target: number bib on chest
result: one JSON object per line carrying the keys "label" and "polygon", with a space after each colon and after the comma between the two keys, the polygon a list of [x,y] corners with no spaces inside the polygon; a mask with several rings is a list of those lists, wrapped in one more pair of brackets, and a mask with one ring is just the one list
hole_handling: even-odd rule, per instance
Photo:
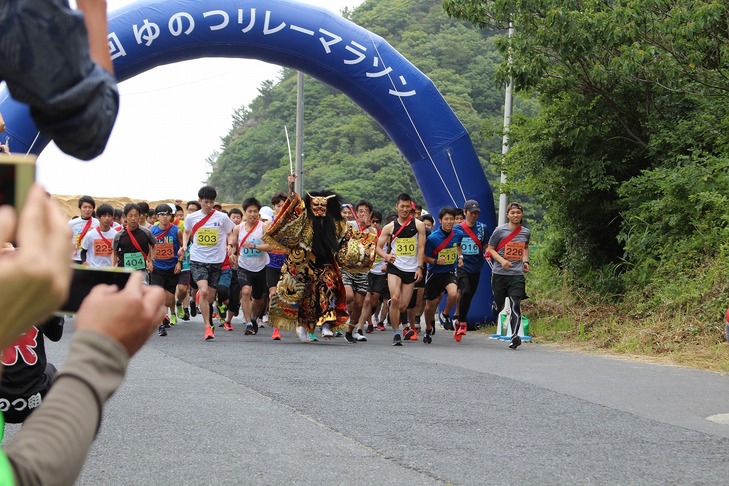
{"label": "number bib on chest", "polygon": [[101,257],[107,257],[111,256],[112,252],[111,246],[106,243],[103,239],[93,239],[94,251],[94,255]]}
{"label": "number bib on chest", "polygon": [[158,243],[156,246],[156,260],[166,260],[170,259],[174,257],[174,250],[173,243]]}
{"label": "number bib on chest", "polygon": [[218,230],[213,228],[214,229],[202,229],[198,230],[196,243],[201,246],[215,246],[218,241]]}
{"label": "number bib on chest", "polygon": [[526,246],[526,242],[510,242],[505,245],[504,250],[504,258],[511,261],[519,260],[523,257]]}
{"label": "number bib on chest", "polygon": [[249,248],[242,248],[241,251],[240,256],[243,258],[253,258],[260,257],[261,255],[261,250]]}
{"label": "number bib on chest", "polygon": [[440,251],[438,256],[444,258],[445,262],[444,265],[451,265],[456,262],[457,254],[457,247],[452,247]]}
{"label": "number bib on chest", "polygon": [[145,260],[143,254],[139,252],[132,253],[124,253],[124,267],[128,268],[132,268],[136,270],[145,270],[146,266]]}
{"label": "number bib on chest", "polygon": [[416,256],[417,252],[417,245],[416,240],[413,236],[409,238],[397,238],[395,241],[395,251],[396,255],[401,256]]}
{"label": "number bib on chest", "polygon": [[463,238],[461,246],[463,255],[478,255],[480,252],[478,245],[474,242],[472,238]]}

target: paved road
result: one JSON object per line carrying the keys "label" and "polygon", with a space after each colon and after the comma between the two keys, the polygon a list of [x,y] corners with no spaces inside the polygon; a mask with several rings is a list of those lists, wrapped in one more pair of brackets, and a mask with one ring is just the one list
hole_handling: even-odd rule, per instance
{"label": "paved road", "polygon": [[[313,344],[300,344],[293,333],[284,333],[284,341],[272,342],[268,327],[257,336],[244,336],[240,325],[233,333],[216,329],[216,341],[203,342],[200,317],[171,329],[167,338],[154,337],[132,363],[127,381],[107,406],[104,423],[79,483],[84,485],[389,484],[727,484],[729,476],[729,426],[706,420],[707,416],[729,412],[729,379],[726,375],[566,352],[529,343],[512,352],[505,344],[471,333],[458,345],[445,330],[437,333],[431,346],[411,342],[400,348],[390,346],[392,332],[376,332],[367,343],[349,345],[341,338]],[[53,362],[62,362],[71,328],[61,343],[47,345]]]}

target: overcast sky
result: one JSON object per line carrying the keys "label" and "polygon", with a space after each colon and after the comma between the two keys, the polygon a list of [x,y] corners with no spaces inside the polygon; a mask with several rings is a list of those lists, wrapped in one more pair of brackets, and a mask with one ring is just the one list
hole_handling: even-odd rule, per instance
{"label": "overcast sky", "polygon": [[[167,198],[194,199],[209,169],[205,161],[208,156],[221,147],[221,137],[225,136],[231,126],[233,110],[251,102],[258,93],[257,89],[264,80],[277,80],[281,70],[279,66],[252,60],[215,58],[203,58],[154,68],[120,84],[121,101],[119,115],[105,152],[93,161],[83,162],[65,155],[51,142],[38,158],[38,178],[50,193],[67,195],[86,194],[109,197],[122,196],[151,200]],[[338,13],[344,8],[358,6],[363,0],[299,0],[303,3],[321,6]],[[109,12],[135,2],[131,0],[107,0]],[[294,127],[288,127],[292,134]]]}

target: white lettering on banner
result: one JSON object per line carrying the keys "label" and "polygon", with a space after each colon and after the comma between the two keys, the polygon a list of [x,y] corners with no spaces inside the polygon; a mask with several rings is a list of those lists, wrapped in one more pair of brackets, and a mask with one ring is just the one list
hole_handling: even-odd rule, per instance
{"label": "white lettering on banner", "polygon": [[218,25],[213,25],[209,27],[211,31],[220,30],[225,28],[229,23],[229,17],[228,13],[222,10],[215,10],[203,12],[203,17],[206,18],[212,16],[218,16],[222,17],[222,21]]}
{"label": "white lettering on banner", "polygon": [[172,35],[176,37],[183,33],[183,29],[184,24],[183,19],[187,19],[189,22],[189,26],[184,32],[187,36],[188,35],[193,32],[195,26],[195,22],[191,14],[184,12],[178,12],[172,16],[169,20],[168,25],[169,30]]}
{"label": "white lettering on banner", "polygon": [[155,23],[150,23],[148,19],[145,19],[144,22],[143,27],[140,29],[137,24],[133,24],[133,29],[135,37],[137,43],[141,45],[144,40],[147,47],[151,46],[154,40],[159,37],[160,31],[159,26]]}
{"label": "white lettering on banner", "polygon": [[109,49],[112,61],[120,57],[126,56],[126,52],[120,41],[116,33],[111,33],[107,36]]}
{"label": "white lettering on banner", "polygon": [[[333,47],[346,41],[338,34],[322,28],[313,29],[281,20],[271,20],[277,10],[265,10],[265,15],[262,23],[257,23],[256,8],[237,8],[237,22],[243,34],[250,33],[258,24],[263,35],[268,36],[287,30],[311,37],[317,37],[327,55],[334,54]],[[197,21],[201,22],[211,31],[223,30],[230,24],[231,14],[223,8],[201,12],[202,19],[197,20],[194,14],[187,12],[178,12],[171,15],[168,20],[168,31],[174,37],[193,34]],[[416,90],[402,90],[392,83],[399,84],[404,88],[408,83],[404,76],[393,73],[393,68],[387,67],[377,53],[373,51],[372,58],[373,71],[364,72],[368,78],[388,77],[388,93],[393,96],[408,97],[416,94]],[[145,18],[141,24],[132,24],[133,33],[137,44],[150,47],[161,34],[159,25]],[[368,47],[350,39],[340,52],[342,56],[342,63],[346,65],[356,65],[366,60],[368,56]],[[116,33],[112,32],[107,35],[109,49],[112,60],[127,56],[127,52]],[[205,23],[203,19],[208,19]]]}
{"label": "white lettering on banner", "polygon": [[[247,33],[254,27],[255,23],[255,16],[256,10],[255,8],[251,8],[250,20],[248,25],[242,29],[242,33]],[[238,9],[238,24],[243,24],[244,18],[243,13],[243,9]]]}
{"label": "white lettering on banner", "polygon": [[266,14],[265,16],[263,34],[266,35],[270,35],[280,31],[285,28],[286,24],[287,23],[283,22],[274,28],[270,28],[270,14],[271,14],[270,10],[266,10]]}

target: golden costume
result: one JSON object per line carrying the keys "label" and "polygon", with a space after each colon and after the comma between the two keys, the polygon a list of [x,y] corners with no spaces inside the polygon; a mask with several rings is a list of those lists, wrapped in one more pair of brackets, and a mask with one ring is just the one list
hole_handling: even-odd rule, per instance
{"label": "golden costume", "polygon": [[[339,263],[367,267],[371,266],[376,241],[374,235],[357,231],[340,219],[333,218],[331,209],[326,217],[326,197],[310,196],[306,202],[310,202],[312,212],[307,211],[307,203],[295,192],[286,202],[275,220],[262,239],[273,247],[288,250],[288,256],[282,268],[277,292],[272,298],[269,319],[270,324],[283,330],[293,330],[298,326],[303,326],[309,333],[313,333],[317,325],[328,323],[331,329],[347,322],[346,298],[339,268]],[[315,238],[322,238],[317,233],[324,218],[329,218],[327,224],[333,225],[336,240],[339,246],[334,252],[315,253]],[[337,204],[335,198],[332,205],[336,208]]]}

